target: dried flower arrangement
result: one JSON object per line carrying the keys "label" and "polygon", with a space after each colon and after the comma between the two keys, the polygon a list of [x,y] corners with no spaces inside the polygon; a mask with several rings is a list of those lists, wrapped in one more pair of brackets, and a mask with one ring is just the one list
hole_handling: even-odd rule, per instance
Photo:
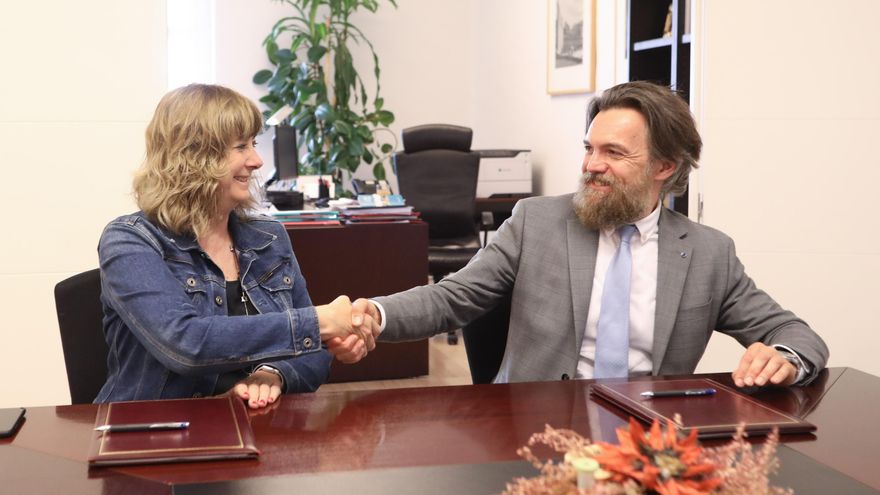
{"label": "dried flower arrangement", "polygon": [[[630,418],[629,429],[617,429],[619,445],[600,442],[594,444],[572,430],[555,429],[547,425],[544,432],[532,435],[527,445],[518,450],[518,454],[541,470],[541,474],[532,478],[519,478],[508,484],[505,495],[561,494],[632,495],[641,494],[676,495],[694,495],[713,494],[717,495],[790,494],[790,490],[770,486],[769,478],[779,467],[776,451],[778,444],[778,431],[773,431],[762,446],[754,451],[745,438],[744,426],[740,426],[731,442],[721,447],[703,448],[698,444],[696,430],[684,438],[670,421],[664,432],[656,419],[648,432],[635,420]],[[562,462],[542,461],[533,454],[530,447],[543,444],[564,455]]]}

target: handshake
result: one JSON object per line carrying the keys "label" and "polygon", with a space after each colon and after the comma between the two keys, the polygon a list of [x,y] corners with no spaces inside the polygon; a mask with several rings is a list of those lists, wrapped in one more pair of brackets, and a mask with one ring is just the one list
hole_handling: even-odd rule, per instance
{"label": "handshake", "polygon": [[321,340],[326,344],[329,351],[341,362],[351,364],[359,361],[375,348],[375,341],[380,332],[381,317],[377,307],[366,299],[360,298],[353,302],[346,296],[340,296],[327,305],[316,306]]}

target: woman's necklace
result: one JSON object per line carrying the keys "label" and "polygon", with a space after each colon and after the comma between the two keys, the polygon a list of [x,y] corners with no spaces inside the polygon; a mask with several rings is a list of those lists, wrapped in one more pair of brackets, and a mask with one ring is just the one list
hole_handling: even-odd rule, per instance
{"label": "woman's necklace", "polygon": [[241,278],[240,268],[238,258],[238,254],[234,247],[234,245],[230,245],[230,252],[232,253],[235,264],[237,274],[239,282],[239,288],[241,292],[241,301],[244,306],[246,316],[249,316],[249,313],[247,304],[249,300],[245,292],[242,279]]}

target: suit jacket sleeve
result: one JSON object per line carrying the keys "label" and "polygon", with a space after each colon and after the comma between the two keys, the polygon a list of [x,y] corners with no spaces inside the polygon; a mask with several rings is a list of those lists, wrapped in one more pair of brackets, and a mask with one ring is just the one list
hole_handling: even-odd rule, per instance
{"label": "suit jacket sleeve", "polygon": [[759,341],[767,345],[783,344],[795,351],[812,366],[811,373],[801,384],[809,383],[825,367],[829,353],[826,343],[804,321],[791,312],[784,309],[764,291],[760,290],[745,272],[743,265],[736,255],[732,240],[728,245],[728,283],[725,296],[722,301],[717,322],[717,330],[732,336],[745,346]]}
{"label": "suit jacket sleeve", "polygon": [[379,339],[383,341],[403,341],[420,339],[463,326],[496,306],[503,296],[512,290],[518,268],[525,216],[525,209],[521,200],[514,208],[512,215],[499,229],[493,241],[475,255],[466,267],[436,284],[418,287],[389,296],[373,298],[385,308],[386,327]]}

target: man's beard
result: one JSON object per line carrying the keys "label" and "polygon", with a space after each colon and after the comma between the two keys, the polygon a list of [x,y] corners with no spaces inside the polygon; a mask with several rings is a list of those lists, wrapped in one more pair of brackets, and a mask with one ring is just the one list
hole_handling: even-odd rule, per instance
{"label": "man's beard", "polygon": [[[611,174],[596,174],[589,172],[583,174],[579,182],[580,186],[572,201],[575,212],[582,223],[589,228],[597,229],[614,228],[628,224],[632,224],[644,215],[651,197],[650,192],[651,182],[647,169],[645,174],[636,181],[625,184]],[[591,182],[598,185],[611,186],[609,190],[601,192],[588,186]]]}

